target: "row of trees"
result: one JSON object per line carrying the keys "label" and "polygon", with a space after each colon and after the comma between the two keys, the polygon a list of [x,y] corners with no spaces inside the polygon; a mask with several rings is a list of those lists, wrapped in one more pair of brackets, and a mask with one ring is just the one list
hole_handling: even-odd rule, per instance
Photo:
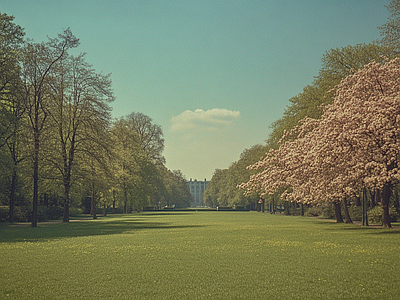
{"label": "row of trees", "polygon": [[256,145],[251,148],[244,150],[238,161],[233,163],[228,169],[216,169],[213,176],[204,193],[204,197],[203,197],[205,205],[211,207],[221,207],[250,206],[254,203],[259,200],[259,194],[256,192],[248,195],[244,195],[243,191],[237,189],[237,184],[248,180],[251,174],[255,174],[255,172],[250,170],[246,170],[246,167],[259,159],[267,150],[266,146]]}
{"label": "row of trees", "polygon": [[190,206],[191,198],[185,179],[179,171],[170,171],[164,165],[165,160],[162,154],[164,147],[164,141],[161,127],[153,123],[151,118],[140,113],[134,113],[116,120],[111,117],[111,104],[114,100],[111,84],[110,75],[99,74],[86,62],[84,53],[73,57],[68,51],[79,46],[79,41],[68,28],[56,38],[50,38],[47,42],[37,43],[25,40],[23,28],[13,23],[13,17],[0,13],[0,148],[1,204],[9,206],[9,220],[14,221],[14,209],[16,205],[32,205],[32,227],[37,226],[37,209],[41,198],[56,197],[62,198],[63,214],[63,222],[69,222],[69,207],[79,205],[81,200],[87,197],[91,198],[94,213],[97,202],[101,202],[105,205],[122,206],[124,212],[134,209],[138,210],[151,205],[165,205]]}
{"label": "row of trees", "polygon": [[[273,201],[279,196],[282,201],[292,201],[309,206],[332,202],[335,206],[338,220],[340,220],[340,202],[345,213],[347,221],[351,222],[347,207],[349,203],[360,204],[360,195],[367,194],[372,207],[380,201],[383,209],[383,225],[390,228],[389,206],[393,187],[398,184],[397,171],[397,164],[399,144],[397,137],[398,124],[396,119],[399,112],[397,108],[397,70],[399,51],[399,15],[400,1],[396,0],[388,6],[391,16],[387,24],[380,27],[384,39],[368,44],[361,44],[330,50],[322,57],[322,68],[312,84],[304,88],[302,93],[290,99],[290,104],[285,111],[283,117],[272,124],[272,131],[265,146],[246,150],[248,157],[252,157],[247,169],[243,166],[243,157],[226,170],[216,172],[209,185],[215,190],[225,190],[219,183],[233,177],[236,172],[242,175],[236,182],[242,193],[245,188],[248,201],[254,201],[256,195],[261,196],[267,201]],[[218,192],[209,201],[224,201],[223,193]],[[258,155],[258,149],[264,149],[264,155]],[[204,193],[210,196],[211,190]],[[393,204],[399,203],[394,199]]]}

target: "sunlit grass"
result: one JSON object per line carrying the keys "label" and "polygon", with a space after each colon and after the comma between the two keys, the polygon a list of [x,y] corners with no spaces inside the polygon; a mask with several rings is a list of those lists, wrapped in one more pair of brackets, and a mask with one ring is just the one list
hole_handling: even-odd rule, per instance
{"label": "sunlit grass", "polygon": [[337,224],[315,219],[248,212],[191,212],[187,213],[154,214],[148,213],[102,218],[67,224],[48,224],[36,228],[0,224],[0,299],[290,299],[398,299],[400,292],[398,277],[400,250],[400,231],[366,228],[354,225]]}

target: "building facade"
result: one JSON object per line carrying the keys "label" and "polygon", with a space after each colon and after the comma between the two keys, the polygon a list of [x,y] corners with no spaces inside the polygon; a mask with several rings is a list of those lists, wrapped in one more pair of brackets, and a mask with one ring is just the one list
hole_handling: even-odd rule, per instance
{"label": "building facade", "polygon": [[188,182],[188,186],[191,193],[193,197],[193,201],[191,205],[193,207],[199,207],[204,206],[203,198],[204,192],[207,186],[210,181],[207,181],[205,178],[204,181],[199,181],[190,179]]}

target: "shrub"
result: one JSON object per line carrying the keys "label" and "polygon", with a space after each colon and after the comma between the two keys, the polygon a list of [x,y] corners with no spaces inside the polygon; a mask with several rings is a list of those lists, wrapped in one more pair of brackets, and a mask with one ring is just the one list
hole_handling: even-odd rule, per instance
{"label": "shrub", "polygon": [[72,216],[77,216],[83,213],[83,210],[80,208],[74,207],[70,207],[69,210],[69,215]]}
{"label": "shrub", "polygon": [[235,210],[240,211],[244,211],[245,209],[246,208],[242,205],[236,205],[234,208]]}
{"label": "shrub", "polygon": [[331,205],[327,205],[322,208],[322,216],[326,218],[332,219],[336,218],[335,213],[333,206],[333,204],[329,204]]}
{"label": "shrub", "polygon": [[[38,206],[37,211],[37,221],[39,222],[43,222],[48,220],[47,210],[48,208],[44,206]],[[31,213],[30,211],[30,217],[29,219],[30,223],[32,220]]]}
{"label": "shrub", "polygon": [[[378,205],[379,206],[376,206],[367,213],[368,215],[368,219],[369,223],[376,224],[382,224],[382,207]],[[398,215],[396,208],[394,206],[390,206],[389,209],[390,221],[393,222],[397,221]]]}
{"label": "shrub", "polygon": [[[48,207],[42,206],[38,206],[37,209],[37,221],[39,222],[43,222],[48,220],[52,220],[59,219],[63,214],[63,208],[59,206],[54,206]],[[30,206],[16,206],[14,209],[14,222],[32,222],[32,207]],[[8,210],[7,213],[8,215]]]}
{"label": "shrub", "polygon": [[322,215],[323,215],[323,208],[320,206],[315,206],[317,207],[312,207],[308,208],[307,212],[305,214],[306,216],[311,217],[316,217]]}
{"label": "shrub", "polygon": [[29,215],[31,212],[31,208],[26,206],[16,206],[14,209],[14,222],[29,222]]}
{"label": "shrub", "polygon": [[63,208],[60,206],[51,206],[46,209],[47,220],[56,220],[63,216]]}
{"label": "shrub", "polygon": [[349,213],[352,220],[353,221],[362,221],[362,206],[357,206],[353,205],[349,207]]}
{"label": "shrub", "polygon": [[[291,207],[290,210],[290,215],[295,216],[300,216],[301,214],[301,207]],[[304,215],[306,212],[306,207],[304,207]]]}
{"label": "shrub", "polygon": [[153,205],[152,206],[148,206],[143,208],[143,211],[153,211],[157,209],[157,207]]}
{"label": "shrub", "polygon": [[8,219],[9,207],[7,206],[0,206],[0,222],[6,222]]}
{"label": "shrub", "polygon": [[230,210],[228,211],[233,210],[234,210],[233,207],[223,206],[219,206],[218,208],[217,206],[217,211],[223,211]]}

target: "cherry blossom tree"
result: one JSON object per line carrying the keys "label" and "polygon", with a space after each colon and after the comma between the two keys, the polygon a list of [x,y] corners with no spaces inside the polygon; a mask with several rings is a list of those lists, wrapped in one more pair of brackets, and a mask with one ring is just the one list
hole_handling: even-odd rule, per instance
{"label": "cherry blossom tree", "polygon": [[331,92],[335,95],[333,103],[325,106],[321,119],[304,118],[300,124],[282,138],[279,149],[270,151],[263,159],[248,168],[261,170],[247,182],[238,187],[249,190],[260,189],[267,193],[272,193],[282,188],[286,188],[281,196],[289,200],[304,203],[318,203],[322,201],[337,202],[358,194],[362,187],[382,189],[382,218],[384,227],[391,227],[388,207],[393,185],[398,182],[400,176],[398,162],[400,151],[399,143],[400,133],[400,58],[381,63],[371,62],[355,73],[345,78]]}

